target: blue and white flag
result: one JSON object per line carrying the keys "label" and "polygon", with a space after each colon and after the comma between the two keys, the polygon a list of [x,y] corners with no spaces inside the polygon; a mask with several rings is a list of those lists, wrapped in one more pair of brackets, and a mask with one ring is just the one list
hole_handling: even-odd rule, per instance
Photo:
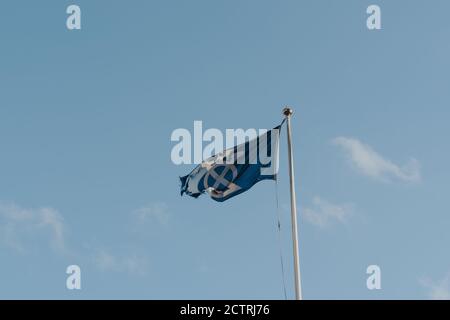
{"label": "blue and white flag", "polygon": [[278,170],[279,134],[281,125],[264,133],[254,139],[224,151],[207,159],[199,165],[188,175],[180,178],[181,182],[181,195],[186,194],[195,198],[199,197],[203,193],[208,193],[213,200],[220,202],[225,201],[249,189],[258,182],[264,180],[276,180]]}

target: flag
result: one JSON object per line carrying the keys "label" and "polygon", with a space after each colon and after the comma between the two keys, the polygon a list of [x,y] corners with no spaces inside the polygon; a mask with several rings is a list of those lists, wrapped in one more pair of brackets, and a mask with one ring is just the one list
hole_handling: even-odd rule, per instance
{"label": "flag", "polygon": [[181,195],[186,194],[197,199],[202,193],[208,193],[211,198],[216,201],[221,202],[225,201],[239,194],[248,190],[259,181],[266,180],[276,180],[278,171],[278,155],[279,131],[282,124],[270,130],[267,131],[254,139],[228,149],[205,160],[200,164],[189,174],[180,178],[181,182]]}

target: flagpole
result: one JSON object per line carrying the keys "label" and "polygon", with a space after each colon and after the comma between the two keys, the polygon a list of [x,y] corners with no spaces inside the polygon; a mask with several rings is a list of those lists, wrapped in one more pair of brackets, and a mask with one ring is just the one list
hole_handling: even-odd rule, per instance
{"label": "flagpole", "polygon": [[291,122],[290,122],[293,111],[291,108],[287,107],[283,109],[283,113],[286,118],[287,126],[288,157],[289,159],[290,195],[291,199],[291,222],[292,228],[293,250],[294,262],[295,284],[295,290],[296,300],[302,300],[301,280],[299,259],[298,236],[297,214],[296,203],[295,183],[294,174],[294,166],[292,146],[291,127]]}

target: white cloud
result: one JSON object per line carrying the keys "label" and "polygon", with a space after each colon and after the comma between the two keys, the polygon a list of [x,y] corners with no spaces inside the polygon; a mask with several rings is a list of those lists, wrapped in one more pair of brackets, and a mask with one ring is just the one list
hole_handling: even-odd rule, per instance
{"label": "white cloud", "polygon": [[332,140],[333,144],[343,149],[347,153],[349,161],[363,174],[370,177],[381,180],[388,181],[395,179],[406,182],[415,182],[420,181],[421,177],[420,172],[420,163],[415,159],[411,158],[405,166],[399,166],[384,158],[369,146],[354,138],[338,137]]}
{"label": "white cloud", "polygon": [[167,204],[163,203],[154,203],[138,209],[133,212],[133,215],[136,219],[139,224],[148,223],[157,223],[161,225],[167,225],[169,221],[169,212]]}
{"label": "white cloud", "polygon": [[33,209],[23,208],[14,204],[7,204],[0,203],[0,231],[1,235],[0,242],[9,247],[17,250],[23,252],[27,251],[27,248],[35,243],[37,238],[42,234],[46,236],[52,248],[61,251],[65,251],[65,227],[62,215],[55,209],[48,207]]}
{"label": "white cloud", "polygon": [[303,208],[302,212],[302,216],[304,219],[312,224],[322,228],[330,225],[335,222],[342,223],[346,223],[349,217],[353,214],[354,210],[354,204],[346,204],[338,205],[330,203],[327,201],[317,196],[313,198],[313,207],[307,207]]}
{"label": "white cloud", "polygon": [[450,274],[448,274],[442,280],[435,282],[428,278],[421,279],[420,282],[428,291],[427,294],[428,298],[434,300],[450,300]]}
{"label": "white cloud", "polygon": [[53,236],[54,242],[53,240],[54,245],[60,249],[64,249],[65,245],[64,235],[65,229],[63,218],[59,212],[52,208],[41,208],[38,212],[39,216],[38,218],[39,224],[37,225],[41,228],[49,228]]}
{"label": "white cloud", "polygon": [[[99,271],[106,272],[127,273],[131,275],[146,276],[149,272],[150,263],[148,255],[137,247],[128,245],[125,249],[123,248],[106,249],[102,245],[101,247],[88,245],[91,252],[91,262]],[[162,227],[168,225],[170,218],[169,210],[167,204],[162,202],[155,202],[139,208],[130,213],[131,222],[130,229],[124,231],[130,231],[146,236],[153,233]]]}
{"label": "white cloud", "polygon": [[149,266],[149,262],[146,256],[136,254],[118,255],[107,251],[102,249],[97,251],[92,258],[94,264],[98,269],[102,271],[125,272],[130,274],[143,276],[148,273]]}

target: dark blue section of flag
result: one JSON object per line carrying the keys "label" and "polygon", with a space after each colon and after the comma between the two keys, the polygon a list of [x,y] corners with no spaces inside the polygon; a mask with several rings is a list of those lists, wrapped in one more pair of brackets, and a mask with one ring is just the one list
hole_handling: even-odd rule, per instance
{"label": "dark blue section of flag", "polygon": [[[278,160],[278,142],[280,125],[264,134],[252,141],[248,141],[242,145],[236,146],[231,150],[227,150],[234,153],[234,162],[229,164],[226,160],[226,153],[214,156],[196,167],[190,174],[180,178],[181,182],[181,195],[186,194],[192,197],[196,198],[205,192],[209,194],[212,199],[219,202],[225,201],[248,190],[258,182],[264,180],[276,180],[277,172],[277,163],[273,163]],[[256,146],[257,150],[257,161],[250,161],[252,154],[250,151],[251,146]],[[265,156],[270,159],[270,162],[264,161],[260,158],[260,152],[261,148],[265,152]],[[245,150],[245,161],[242,161],[242,153],[238,162],[238,151]],[[265,168],[272,168],[267,172],[261,172]],[[272,151],[272,141],[277,148]]]}

